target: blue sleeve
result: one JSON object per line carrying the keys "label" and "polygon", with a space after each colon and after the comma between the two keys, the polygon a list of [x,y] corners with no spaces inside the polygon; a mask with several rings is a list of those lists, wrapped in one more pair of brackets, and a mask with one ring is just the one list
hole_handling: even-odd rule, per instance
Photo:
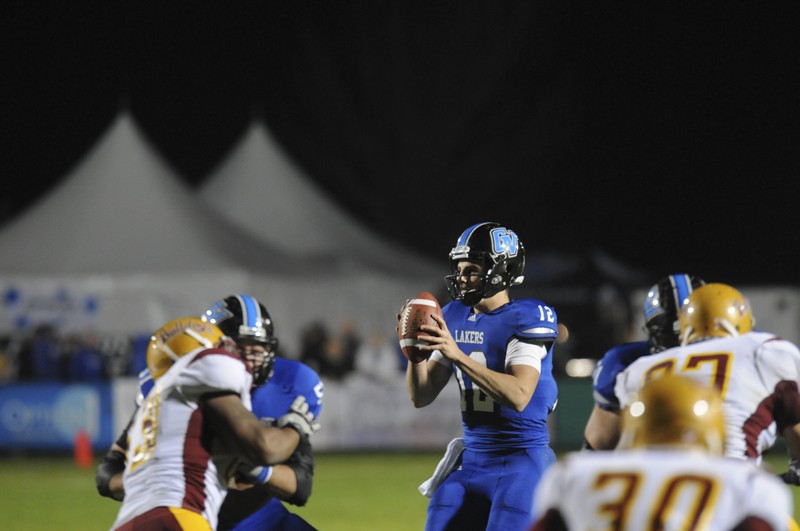
{"label": "blue sleeve", "polygon": [[142,404],[154,385],[154,381],[149,370],[150,369],[143,369],[138,376],[138,384],[139,390],[135,402],[137,407]]}
{"label": "blue sleeve", "polygon": [[606,352],[596,367],[593,374],[593,395],[595,402],[600,408],[608,410],[618,410],[620,406],[614,391],[617,375],[637,359],[649,354],[649,342],[641,342],[627,343],[613,347]]}
{"label": "blue sleeve", "polygon": [[523,340],[554,341],[558,334],[557,318],[555,310],[551,307],[537,300],[531,299],[524,299],[520,301],[519,326],[513,335]]}
{"label": "blue sleeve", "polygon": [[306,365],[298,361],[278,358],[275,365],[275,369],[272,377],[267,383],[260,386],[254,390],[251,397],[253,412],[258,418],[278,418],[287,412],[297,395],[303,395],[309,405],[309,410],[317,417],[321,411],[324,391],[323,385],[317,373]]}

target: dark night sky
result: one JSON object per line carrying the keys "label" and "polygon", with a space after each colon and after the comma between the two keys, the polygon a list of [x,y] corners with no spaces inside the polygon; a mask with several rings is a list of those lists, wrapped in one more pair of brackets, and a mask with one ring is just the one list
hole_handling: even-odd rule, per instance
{"label": "dark night sky", "polygon": [[800,50],[797,8],[750,1],[718,1],[690,7],[672,3],[658,7],[567,0],[558,2],[160,2],[5,2],[1,12],[3,73],[2,144],[4,194],[0,198],[0,228],[58,182],[87,151],[121,108],[128,109],[163,155],[191,186],[202,184],[255,115],[264,119],[287,152],[337,201],[388,238],[441,259],[463,228],[479,220],[497,220],[516,230],[532,254],[543,248],[578,254],[596,248],[654,276],[685,270],[709,279],[741,284],[800,284],[798,193],[800,172]]}

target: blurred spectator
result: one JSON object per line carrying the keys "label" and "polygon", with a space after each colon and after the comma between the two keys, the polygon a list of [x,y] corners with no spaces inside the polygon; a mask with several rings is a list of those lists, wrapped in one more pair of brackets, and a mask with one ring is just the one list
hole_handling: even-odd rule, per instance
{"label": "blurred spectator", "polygon": [[340,324],[339,332],[336,336],[328,338],[323,346],[319,372],[320,376],[340,380],[355,370],[356,353],[360,345],[360,340],[356,334],[352,321],[346,320]]}
{"label": "blurred spectator", "polygon": [[404,377],[404,368],[400,362],[400,358],[405,359],[401,353],[398,357],[399,348],[392,335],[391,341],[383,331],[375,330],[370,336],[368,341],[364,342],[358,349],[355,362],[358,373],[374,380],[389,380],[393,381]]}
{"label": "blurred spectator", "polygon": [[99,381],[107,378],[104,356],[103,352],[99,350],[98,346],[97,335],[93,332],[88,332],[84,335],[74,334],[68,338],[68,349],[66,354],[68,361],[68,380],[74,382],[90,382]]}
{"label": "blurred spectator", "polygon": [[356,353],[360,344],[360,340],[357,335],[352,321],[346,320],[341,323],[338,334],[331,336],[328,332],[324,324],[318,321],[312,322],[303,332],[301,343],[301,355],[300,360],[312,368],[322,377],[340,380],[355,370]]}
{"label": "blurred spectator", "polygon": [[325,346],[328,339],[328,332],[324,325],[319,321],[315,321],[308,325],[302,332],[300,361],[304,363],[313,369],[319,374],[322,374],[321,369]]}
{"label": "blurred spectator", "polygon": [[107,375],[112,378],[129,374],[129,370],[133,344],[130,336],[122,334],[103,334],[97,338],[97,348],[103,355]]}
{"label": "blurred spectator", "polygon": [[11,347],[11,340],[9,336],[5,335],[0,338],[0,386],[9,382],[14,378],[14,365]]}
{"label": "blurred spectator", "polygon": [[138,376],[141,371],[147,368],[146,357],[151,334],[139,334],[131,337],[131,344],[132,352],[130,362],[129,374],[136,376]]}
{"label": "blurred spectator", "polygon": [[62,351],[59,339],[54,328],[49,325],[41,325],[34,330],[30,350],[28,354],[23,349],[23,355],[30,355],[33,363],[33,378],[37,380],[57,380],[62,379],[65,375],[65,368],[63,364],[65,360],[62,356]]}

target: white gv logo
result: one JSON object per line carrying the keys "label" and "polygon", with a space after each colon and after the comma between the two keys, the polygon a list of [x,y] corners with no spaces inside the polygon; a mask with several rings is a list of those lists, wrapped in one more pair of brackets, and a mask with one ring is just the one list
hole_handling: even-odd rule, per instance
{"label": "white gv logo", "polygon": [[493,252],[497,254],[506,254],[510,257],[515,257],[518,253],[518,237],[514,232],[505,228],[492,229],[491,233]]}

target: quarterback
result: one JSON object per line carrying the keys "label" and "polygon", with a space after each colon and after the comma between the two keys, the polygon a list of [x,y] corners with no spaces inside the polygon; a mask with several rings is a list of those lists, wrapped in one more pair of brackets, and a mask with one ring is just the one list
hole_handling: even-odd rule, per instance
{"label": "quarterback", "polygon": [[556,406],[557,386],[552,374],[552,349],[558,334],[556,315],[551,307],[535,299],[510,299],[508,287],[522,283],[525,263],[522,243],[513,231],[496,223],[480,223],[470,227],[461,234],[449,255],[452,274],[446,277],[452,301],[443,308],[443,317],[432,315],[438,326],[422,326],[420,339],[429,343],[419,349],[431,353],[429,359],[407,365],[406,379],[409,396],[415,407],[423,407],[431,403],[454,374],[461,394],[463,441],[454,440],[442,462],[450,464],[434,474],[435,481],[425,484],[424,493],[430,496],[426,526],[429,531],[451,529],[523,529],[531,520],[533,492],[543,471],[557,460],[549,444],[547,418]]}

